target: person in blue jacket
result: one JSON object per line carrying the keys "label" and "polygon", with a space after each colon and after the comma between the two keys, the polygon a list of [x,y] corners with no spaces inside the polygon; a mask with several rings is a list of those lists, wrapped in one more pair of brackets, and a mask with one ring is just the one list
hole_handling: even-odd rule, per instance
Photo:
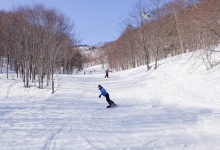
{"label": "person in blue jacket", "polygon": [[110,105],[106,107],[108,108],[116,104],[111,100],[110,99],[109,95],[104,88],[100,85],[98,85],[98,87],[101,93],[99,96],[100,99],[102,94],[105,98],[106,96],[106,100],[109,104]]}

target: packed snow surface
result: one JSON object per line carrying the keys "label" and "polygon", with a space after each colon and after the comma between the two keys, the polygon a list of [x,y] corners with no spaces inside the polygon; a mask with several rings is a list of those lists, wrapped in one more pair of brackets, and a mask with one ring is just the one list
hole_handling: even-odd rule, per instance
{"label": "packed snow surface", "polygon": [[[11,73],[8,80],[5,73],[0,74],[0,150],[7,150],[100,150],[107,149],[135,150],[139,149],[148,150],[220,150],[220,70],[217,66],[211,70],[207,71],[201,61],[190,53],[166,59],[160,61],[157,71],[152,68],[149,72],[145,66],[118,72],[114,71],[109,73],[109,78],[104,78],[106,68],[102,68],[98,65],[85,69],[81,73],[72,75],[55,75],[55,93],[51,95],[51,86],[44,86],[44,89],[37,89],[37,83],[31,83],[31,88],[25,88],[21,79],[17,79],[15,75]],[[99,84],[103,86],[110,95],[110,98],[118,105],[113,108],[106,108],[107,104],[105,97],[98,98],[100,93],[98,89]]]}

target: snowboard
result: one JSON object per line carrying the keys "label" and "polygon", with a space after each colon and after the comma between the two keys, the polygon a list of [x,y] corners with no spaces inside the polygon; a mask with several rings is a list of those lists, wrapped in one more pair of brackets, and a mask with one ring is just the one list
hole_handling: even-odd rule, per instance
{"label": "snowboard", "polygon": [[111,106],[107,106],[107,108],[111,108],[116,107],[116,102],[115,104]]}

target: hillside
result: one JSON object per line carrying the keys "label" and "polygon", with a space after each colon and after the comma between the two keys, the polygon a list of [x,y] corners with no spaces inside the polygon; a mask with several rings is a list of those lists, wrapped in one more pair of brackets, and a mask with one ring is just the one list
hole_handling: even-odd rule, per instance
{"label": "hillside", "polygon": [[[201,60],[191,53],[182,55],[165,59],[159,62],[159,66],[157,70],[153,70],[147,71],[146,66],[118,72],[113,72],[109,74],[110,78],[104,78],[104,69],[99,66],[95,66],[85,69],[86,75],[82,73],[77,75],[56,75],[55,85],[56,84],[55,94],[51,94],[50,86],[43,89],[37,89],[33,82],[31,87],[27,89],[23,88],[23,84],[20,79],[13,79],[12,73],[9,80],[4,73],[0,75],[0,114],[1,118],[0,137],[0,148],[5,150],[12,149],[16,150],[25,149],[49,149],[54,150],[63,149],[67,150],[78,149],[130,149],[175,150],[179,149],[192,150],[205,150],[210,149],[215,150],[220,149],[220,98],[220,76],[219,65],[207,72]],[[100,93],[97,87],[100,83],[109,93],[111,99],[117,103],[117,107],[108,109],[106,108],[107,104],[104,97],[98,98]],[[216,59],[220,57],[215,55]]]}

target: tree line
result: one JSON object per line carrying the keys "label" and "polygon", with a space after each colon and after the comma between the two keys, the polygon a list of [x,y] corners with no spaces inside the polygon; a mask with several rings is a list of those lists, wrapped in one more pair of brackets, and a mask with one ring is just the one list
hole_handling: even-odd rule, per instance
{"label": "tree line", "polygon": [[[158,66],[157,61],[163,59],[169,56],[173,56],[202,49],[200,56],[206,66],[207,70],[211,69],[215,65],[220,62],[213,64],[211,59],[212,54],[220,51],[214,50],[214,48],[219,44],[220,34],[220,0],[173,0],[163,5],[160,0],[152,0],[150,4],[145,4],[142,0],[138,0],[134,6],[133,10],[123,22],[124,26],[123,30],[120,36],[117,40],[103,44],[99,49],[96,55],[99,63],[106,64],[111,68],[117,70],[121,70],[138,67],[142,65],[146,65],[148,70],[152,68],[157,69]],[[145,19],[142,15],[143,11],[147,13],[150,17],[150,19]],[[154,65],[149,65],[153,63]]]}
{"label": "tree line", "polygon": [[[44,5],[40,4],[35,4],[31,6],[19,6],[14,8],[10,11],[0,11],[0,59],[1,71],[4,63],[6,64],[7,72],[7,77],[8,79],[9,70],[13,70],[18,75],[16,76],[22,78],[25,87],[29,87],[31,82],[37,82],[39,88],[43,88],[44,81],[48,85],[53,82],[54,78],[54,73],[72,73],[74,69],[80,71],[83,67],[83,57],[81,53],[76,49],[77,39],[75,34],[73,31],[74,25],[69,18],[55,9],[47,9]],[[53,91],[54,93],[54,86],[55,85],[51,84]]]}

